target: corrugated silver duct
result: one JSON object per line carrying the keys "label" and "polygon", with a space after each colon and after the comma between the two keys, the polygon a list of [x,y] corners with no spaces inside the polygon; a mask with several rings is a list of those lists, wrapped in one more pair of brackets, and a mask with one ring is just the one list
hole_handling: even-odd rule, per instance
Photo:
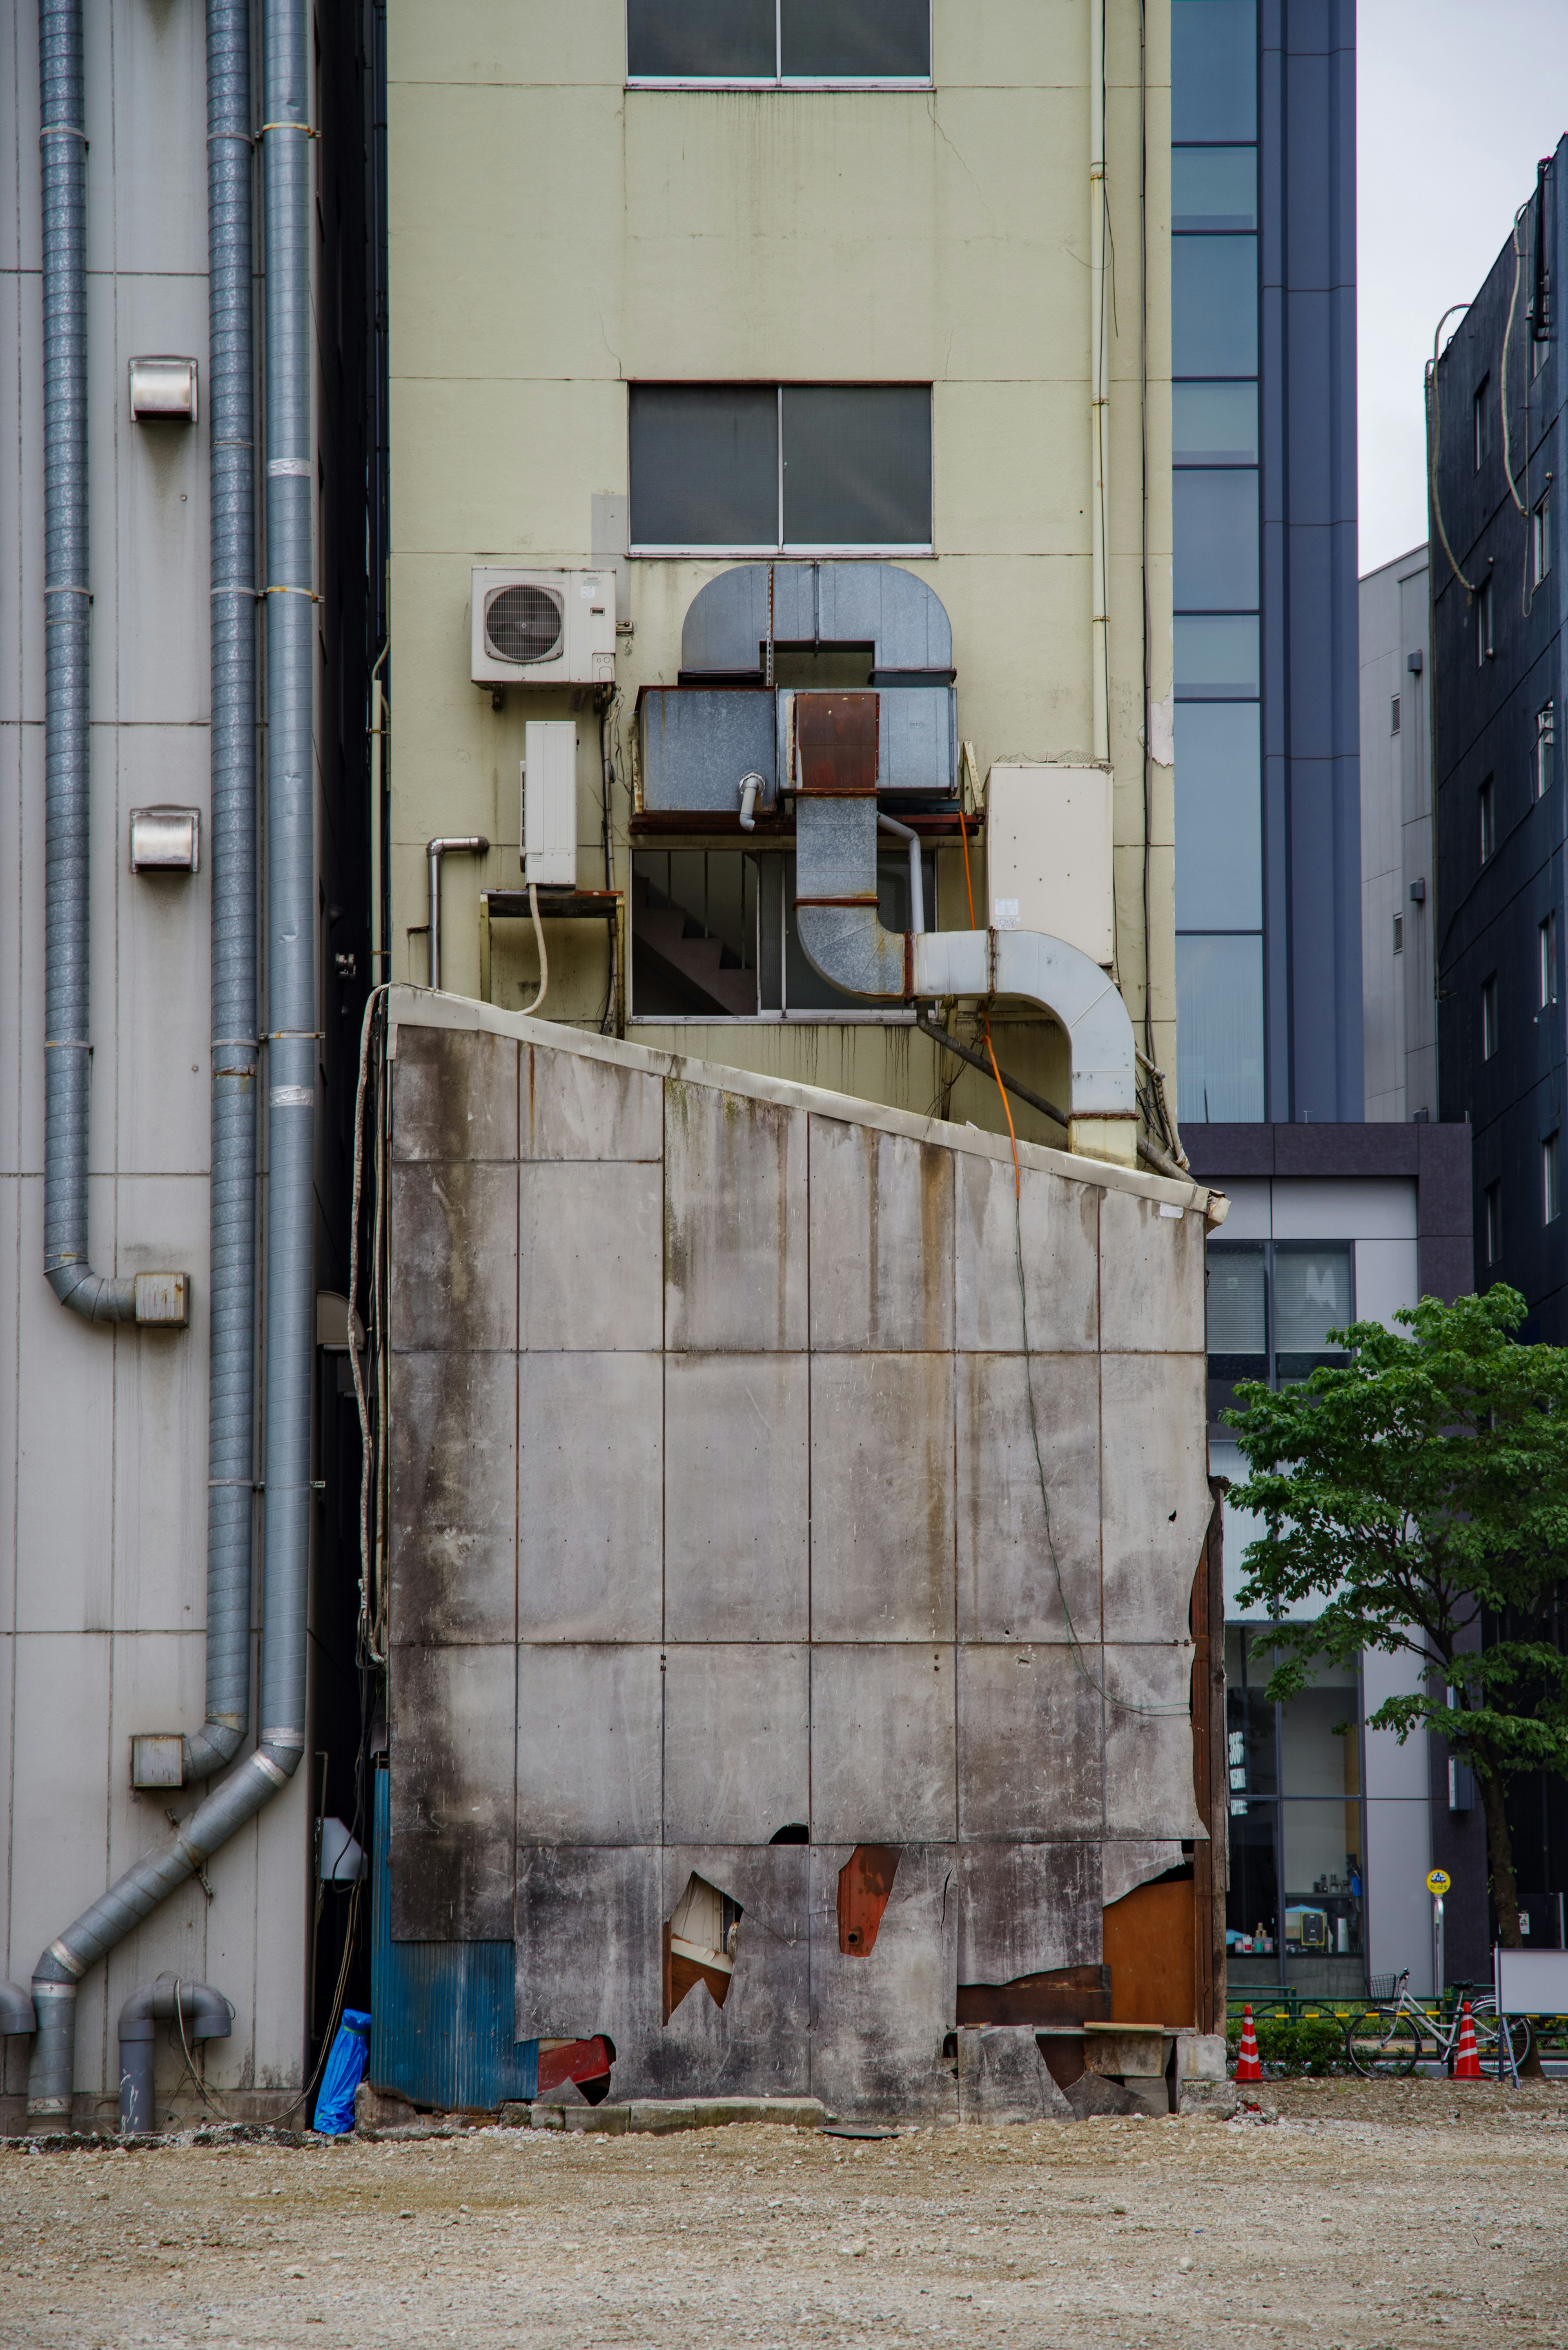
{"label": "corrugated silver duct", "polygon": [[166,1976],[135,1990],[121,2006],[118,2030],[119,2066],[119,2128],[125,2134],[147,2132],[153,2127],[153,2064],[156,2022],[175,2021],[182,2037],[193,2043],[230,2036],[234,2011],[224,1996],[206,1984]]}
{"label": "corrugated silver duct", "polygon": [[209,0],[207,11],[211,492],[211,718],[212,968],[210,1376],[207,1536],[206,1721],[182,1742],[185,1782],[209,1777],[237,1752],[249,1720],[254,1434],[257,1006],[256,715],[252,155],[249,0]]}
{"label": "corrugated silver duct", "polygon": [[[309,244],[310,186],[307,150],[307,28],[302,0],[264,0],[265,260],[268,313],[267,381],[269,588],[269,926],[270,1046],[267,1446],[261,1743],[182,1825],[170,1847],[142,1858],[53,1942],[39,1960],[32,1983],[37,2026],[28,2089],[28,2114],[42,2122],[70,2115],[77,1987],[81,1976],[275,1796],[297,1769],[305,1742],[312,1342],[314,1082],[316,1052],[311,629]],[[79,111],[80,42],[75,6],[41,0],[41,12],[74,16]]]}
{"label": "corrugated silver duct", "polygon": [[86,140],[81,0],[39,0],[44,372],[46,734],[46,998],[45,1273],[58,1298],[90,1322],[136,1319],[136,1283],[96,1274],[88,1263],[89,945],[88,879],[90,802],[88,383],[86,267]]}

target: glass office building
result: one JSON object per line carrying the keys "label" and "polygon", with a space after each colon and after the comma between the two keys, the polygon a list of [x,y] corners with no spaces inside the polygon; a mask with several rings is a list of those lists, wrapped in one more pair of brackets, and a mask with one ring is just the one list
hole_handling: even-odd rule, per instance
{"label": "glass office building", "polygon": [[1358,1119],[1362,1113],[1355,549],[1353,12],[1293,0],[1172,0],[1172,111],[1176,868],[1179,1107],[1183,1125]]}

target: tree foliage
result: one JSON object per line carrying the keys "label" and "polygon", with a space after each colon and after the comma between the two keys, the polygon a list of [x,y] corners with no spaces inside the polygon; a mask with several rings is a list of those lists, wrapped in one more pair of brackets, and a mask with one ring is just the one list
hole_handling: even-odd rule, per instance
{"label": "tree foliage", "polygon": [[1317,1656],[1348,1666],[1365,1650],[1413,1654],[1423,1667],[1417,1690],[1386,1700],[1368,1721],[1404,1739],[1422,1726],[1444,1735],[1473,1764],[1482,1798],[1500,1931],[1506,1945],[1520,1941],[1517,1898],[1504,1801],[1507,1776],[1526,1768],[1568,1772],[1568,1659],[1558,1643],[1560,1587],[1568,1580],[1568,1350],[1516,1342],[1527,1305],[1517,1292],[1502,1285],[1448,1306],[1430,1297],[1397,1314],[1397,1330],[1363,1322],[1329,1334],[1350,1359],[1314,1370],[1303,1385],[1274,1392],[1253,1381],[1238,1385],[1240,1409],[1227,1415],[1250,1471],[1231,1499],[1265,1524],[1245,1553],[1242,1606],[1281,1619],[1288,1610],[1311,1609],[1311,1621],[1278,1621],[1271,1699],[1288,1700],[1306,1684]]}

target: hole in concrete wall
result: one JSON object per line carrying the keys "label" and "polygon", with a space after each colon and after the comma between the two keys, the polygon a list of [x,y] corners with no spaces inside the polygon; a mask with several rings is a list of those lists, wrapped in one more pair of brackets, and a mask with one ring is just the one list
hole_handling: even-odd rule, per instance
{"label": "hole in concrete wall", "polygon": [[802,1823],[787,1823],[775,1831],[769,1840],[773,1846],[795,1845],[808,1845],[810,1841],[810,1832],[808,1826]]}
{"label": "hole in concrete wall", "polygon": [[704,1984],[717,2005],[724,2005],[732,1977],[742,1905],[693,1871],[680,1899],[664,1929],[663,1975],[663,2012],[666,2023],[685,1997],[699,1982]]}
{"label": "hole in concrete wall", "polygon": [[1036,2042],[1048,2071],[1058,2087],[1064,2092],[1084,2077],[1086,2069],[1083,2036],[1059,2028],[1056,2032],[1037,2033]]}
{"label": "hole in concrete wall", "polygon": [[536,2095],[541,2097],[569,2081],[576,2084],[589,2105],[597,2105],[607,2094],[610,2085],[610,2070],[616,2059],[615,2043],[607,2033],[586,2039],[565,2041],[541,2040],[538,2046]]}
{"label": "hole in concrete wall", "polygon": [[877,1845],[859,1845],[839,1873],[837,1898],[838,1942],[842,1955],[865,1957],[872,1950],[893,1886],[899,1858],[898,1848]]}

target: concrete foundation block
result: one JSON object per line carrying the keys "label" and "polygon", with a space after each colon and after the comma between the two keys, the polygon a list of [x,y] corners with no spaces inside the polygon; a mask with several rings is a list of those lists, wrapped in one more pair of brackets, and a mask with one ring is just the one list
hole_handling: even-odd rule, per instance
{"label": "concrete foundation block", "polygon": [[1051,1842],[1098,1833],[1102,1811],[1100,1655],[1097,1647],[1083,1650],[1042,1642],[1002,1647],[961,1645],[957,1652],[959,1821],[961,1837]]}
{"label": "concrete foundation block", "polygon": [[808,1256],[806,1223],[807,1121],[805,1113],[670,1078],[666,1085],[665,1251],[666,1345],[677,1351],[800,1351],[807,1345]]}
{"label": "concrete foundation block", "polygon": [[667,1640],[802,1640],[809,1627],[810,1466],[808,1362],[803,1355],[670,1355],[665,1359],[665,1470],[664,1562],[665,1631]]}
{"label": "concrete foundation block", "polygon": [[1148,2110],[1138,2096],[1119,2082],[1086,2070],[1076,2082],[1070,2083],[1063,2093],[1076,2117],[1081,2120],[1112,2116],[1127,2116]]}
{"label": "concrete foundation block", "polygon": [[1033,2123],[1046,2119],[1073,2121],[1075,2110],[1048,2071],[1033,2031],[1026,2026],[960,2027],[956,2033],[959,2118],[963,2123]]}
{"label": "concrete foundation block", "polygon": [[519,1155],[532,1160],[658,1162],[662,1149],[662,1082],[658,1076],[561,1049],[535,1045],[522,1047]]}
{"label": "concrete foundation block", "polygon": [[814,1836],[826,1843],[950,1843],[957,1834],[952,1647],[863,1643],[814,1646],[811,1654],[812,1721],[812,1825]]}
{"label": "concrete foundation block", "polygon": [[1241,2108],[1241,2096],[1233,2083],[1204,2079],[1188,2081],[1178,2089],[1176,2109],[1180,2116],[1225,2120],[1231,2119]]}
{"label": "concrete foundation block", "polygon": [[512,1646],[394,1647],[390,1668],[390,1814],[393,1848],[399,1857],[390,1876],[392,1934],[407,1939],[505,1939],[510,1933],[513,1901],[512,1843],[515,1796],[516,1652]]}
{"label": "concrete foundation block", "polygon": [[520,1357],[518,1378],[519,1637],[523,1639],[658,1640],[661,1634],[662,1364],[658,1353],[549,1353]]}
{"label": "concrete foundation block", "polygon": [[[1098,1639],[1101,1605],[1101,1488],[1100,1398],[1093,1356],[1035,1356],[1027,1365],[1019,1354],[961,1355],[956,1367],[956,1560],[959,1637],[968,1640],[1065,1639],[1068,1609],[1080,1639]],[[1037,1462],[1028,1411],[1032,1383],[1040,1453]]]}
{"label": "concrete foundation block", "polygon": [[1226,2037],[1221,2033],[1208,2034],[1181,2030],[1176,2035],[1175,2076],[1179,2087],[1199,2083],[1224,2083],[1228,2078]]}
{"label": "concrete foundation block", "polygon": [[953,1364],[950,1354],[815,1356],[811,1364],[812,1459],[812,1625],[817,1639],[950,1641],[954,1631],[953,1506]]}
{"label": "concrete foundation block", "polygon": [[659,1840],[661,1825],[660,1725],[662,1700],[659,1649],[654,1645],[524,1645],[517,1650],[516,1822],[520,1843],[649,1846]]}
{"label": "concrete foundation block", "polygon": [[517,1558],[517,1364],[511,1354],[445,1354],[421,1351],[390,1357],[390,1410],[397,1439],[391,1449],[391,1635],[428,1644],[510,1641],[515,1639]]}
{"label": "concrete foundation block", "polygon": [[781,1827],[810,1821],[809,1657],[805,1646],[754,1643],[670,1645],[664,1653],[664,1835],[671,1844],[767,1845]]}
{"label": "concrete foundation block", "polygon": [[810,1120],[811,1344],[816,1350],[943,1351],[953,1345],[953,1159],[950,1151],[841,1120],[815,1117]]}
{"label": "concrete foundation block", "polygon": [[395,1064],[391,1149],[394,1160],[515,1160],[518,1149],[519,1046],[514,1040],[483,1032],[400,1026]]}
{"label": "concrete foundation block", "polygon": [[961,1349],[1016,1352],[1024,1345],[1024,1315],[1019,1289],[1018,1233],[1021,1223],[1029,1350],[1042,1355],[1096,1350],[1098,1329],[1100,1190],[1036,1170],[1023,1170],[1021,1198],[1016,1195],[1012,1161],[957,1153],[955,1170],[955,1341]]}
{"label": "concrete foundation block", "polygon": [[547,1162],[523,1166],[519,1171],[519,1345],[531,1350],[658,1349],[662,1342],[662,1180],[659,1167],[639,1164]]}

